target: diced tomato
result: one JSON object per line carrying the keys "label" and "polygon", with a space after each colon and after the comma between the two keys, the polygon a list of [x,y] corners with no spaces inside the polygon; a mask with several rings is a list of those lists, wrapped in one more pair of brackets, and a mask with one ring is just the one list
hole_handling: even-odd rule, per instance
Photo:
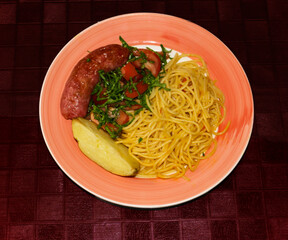
{"label": "diced tomato", "polygon": [[138,104],[136,104],[129,107],[126,107],[125,110],[136,110],[142,108],[142,105]]}
{"label": "diced tomato", "polygon": [[139,74],[137,75],[133,78],[133,82],[139,82],[143,77],[143,75]]}
{"label": "diced tomato", "polygon": [[[136,110],[142,108],[143,106],[139,104],[135,104],[131,106],[126,106],[125,109],[126,111],[131,110]],[[119,103],[121,104],[120,105],[124,106],[128,104],[124,101],[123,101]]]}
{"label": "diced tomato", "polygon": [[132,90],[130,93],[129,90],[126,90],[125,95],[130,98],[135,98],[139,95],[138,92],[141,93],[139,94],[143,94],[148,88],[148,84],[147,84],[142,81],[138,82],[136,85],[136,89],[137,87],[138,93],[135,89],[132,89]]}
{"label": "diced tomato", "polygon": [[119,114],[117,117],[116,122],[120,125],[126,124],[129,120],[129,118],[128,114],[121,110],[120,109]]}
{"label": "diced tomato", "polygon": [[123,76],[127,81],[131,79],[132,78],[136,77],[138,74],[138,72],[136,70],[134,65],[130,62],[128,63],[121,68],[121,72]]}
{"label": "diced tomato", "polygon": [[[136,56],[140,56],[142,51],[146,56],[148,61],[145,63],[144,64],[145,68],[151,71],[152,75],[155,77],[157,77],[161,69],[161,61],[158,55],[154,52],[150,50],[146,49],[139,49],[139,50],[134,52],[135,57]],[[133,65],[137,68],[140,68],[141,66],[141,59],[140,59],[133,62],[132,61]]]}
{"label": "diced tomato", "polygon": [[137,60],[136,60],[132,62],[131,62],[136,68],[140,69],[141,67],[141,60],[139,59]]}
{"label": "diced tomato", "polygon": [[[93,94],[92,97],[93,100],[96,105],[100,105],[104,104],[107,100],[105,99],[101,100],[97,100],[98,97],[96,96],[99,94]],[[99,95],[99,98],[103,98],[106,91],[106,88],[103,88],[103,89]]]}

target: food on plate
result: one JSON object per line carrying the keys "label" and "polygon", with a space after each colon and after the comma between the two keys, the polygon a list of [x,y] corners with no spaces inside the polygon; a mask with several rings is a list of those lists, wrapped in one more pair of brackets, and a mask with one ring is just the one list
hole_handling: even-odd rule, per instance
{"label": "food on plate", "polygon": [[108,72],[117,68],[123,65],[128,59],[129,53],[128,49],[116,44],[112,44],[97,49],[89,53],[87,56],[80,60],[74,68],[65,86],[64,90],[62,94],[60,106],[61,112],[65,119],[71,119],[79,117],[85,117],[87,113],[88,106],[90,101],[92,91],[99,80],[99,74],[98,72],[100,69],[105,72]]}
{"label": "food on plate", "polygon": [[161,51],[157,52],[148,48],[137,48],[129,45],[120,37],[123,46],[114,44],[94,50],[81,60],[74,68],[65,86],[61,100],[61,113],[67,119],[72,119],[73,136],[78,142],[80,150],[88,157],[110,172],[123,176],[155,177],[162,178],[176,178],[183,177],[188,169],[194,171],[201,160],[211,157],[216,150],[217,146],[216,136],[223,134],[228,130],[229,122],[224,128],[220,126],[225,119],[226,111],[224,104],[225,98],[221,91],[210,77],[206,64],[200,56],[189,54],[176,54],[174,58],[170,58],[168,50],[161,45]]}
{"label": "food on plate", "polygon": [[[211,157],[216,150],[217,144],[216,136],[225,133],[229,126],[229,122],[224,129],[218,132],[218,128],[224,120],[226,111],[224,104],[224,96],[220,89],[216,87],[215,83],[209,76],[208,70],[204,61],[200,56],[194,55],[177,55],[165,66],[165,75],[161,81],[170,91],[154,88],[147,102],[150,110],[145,109],[138,114],[130,125],[123,128],[123,133],[117,140],[118,143],[122,143],[129,148],[129,153],[140,163],[141,167],[138,176],[166,178],[178,178],[184,176],[188,169],[194,171],[201,160]],[[187,57],[191,60],[180,62]]]}
{"label": "food on plate", "polygon": [[123,46],[114,44],[99,48],[91,52],[77,63],[66,83],[61,99],[60,107],[62,115],[66,119],[72,119],[73,136],[78,142],[80,150],[88,157],[97,163],[105,169],[115,174],[123,176],[134,176],[138,170],[140,165],[133,157],[129,155],[128,150],[124,145],[118,144],[113,140],[121,134],[122,128],[129,125],[137,114],[147,107],[146,99],[149,95],[155,86],[166,87],[160,83],[161,71],[167,62],[166,50],[161,44],[162,50],[161,54],[149,49],[140,49],[130,46],[120,37]]}
{"label": "food on plate", "polygon": [[127,126],[132,123],[136,115],[143,110],[148,108],[147,99],[155,87],[165,88],[165,84],[159,82],[164,75],[164,67],[167,62],[168,52],[161,44],[161,52],[156,52],[150,49],[137,48],[130,46],[120,37],[123,46],[129,50],[130,54],[127,62],[120,67],[108,72],[101,70],[98,71],[99,75],[99,81],[95,86],[91,94],[91,100],[87,112],[88,117],[101,128],[108,132],[114,140],[122,134],[122,128]]}
{"label": "food on plate", "polygon": [[72,119],[72,129],[74,137],[77,140],[80,150],[89,158],[105,169],[115,174],[122,176],[134,176],[138,172],[140,164],[131,156],[130,156],[126,147],[121,144],[117,144],[109,135],[101,129],[98,129],[95,123],[83,118]]}

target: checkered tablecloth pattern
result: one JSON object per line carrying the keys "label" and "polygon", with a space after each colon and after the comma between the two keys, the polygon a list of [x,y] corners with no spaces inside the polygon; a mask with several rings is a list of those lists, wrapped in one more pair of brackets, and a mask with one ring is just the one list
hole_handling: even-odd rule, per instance
{"label": "checkered tablecloth pattern", "polygon": [[[5,1],[1,0],[0,5],[0,206],[0,240],[26,239],[31,240],[89,240],[93,239],[114,240],[129,239],[134,240],[175,240],[179,239],[200,240],[264,240],[288,240],[288,0],[153,0],[143,1],[129,0],[124,1],[94,0],[64,0],[60,1],[16,0]],[[252,88],[255,104],[255,123],[250,143],[238,166],[227,179],[214,189],[203,196],[181,205],[170,208],[145,210],[128,208],[110,204],[91,195],[73,183],[60,169],[50,155],[45,144],[40,130],[38,107],[41,86],[46,72],[51,62],[58,52],[73,36],[94,23],[113,16],[132,12],[154,12],[170,14],[189,20],[207,29],[221,39],[233,52],[239,60],[247,74]]]}

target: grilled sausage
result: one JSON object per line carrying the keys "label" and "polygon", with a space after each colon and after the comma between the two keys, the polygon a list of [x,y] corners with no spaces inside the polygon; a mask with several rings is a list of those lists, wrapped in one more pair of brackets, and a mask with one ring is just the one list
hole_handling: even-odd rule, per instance
{"label": "grilled sausage", "polygon": [[60,106],[61,112],[65,119],[71,119],[86,116],[91,95],[92,91],[99,80],[99,76],[98,71],[101,70],[108,72],[117,68],[121,66],[127,62],[129,55],[129,51],[128,49],[116,44],[112,44],[97,49],[88,54],[87,56],[80,60],[74,68],[71,74],[66,83],[64,90],[62,94]]}

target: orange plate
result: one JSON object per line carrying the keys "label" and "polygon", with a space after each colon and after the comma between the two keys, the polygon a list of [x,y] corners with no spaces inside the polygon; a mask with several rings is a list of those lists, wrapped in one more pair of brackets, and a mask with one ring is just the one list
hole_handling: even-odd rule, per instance
{"label": "orange plate", "polygon": [[[100,198],[119,205],[143,208],[156,208],[172,206],[191,200],[202,195],[216,186],[231,172],[240,160],[246,148],[250,138],[253,124],[254,114],[253,98],[249,82],[239,62],[230,50],[215,36],[201,27],[188,21],[173,16],[151,13],[135,13],[115,17],[99,22],[83,31],[73,38],[58,54],[49,68],[42,87],[40,102],[40,120],[43,135],[50,152],[61,169],[77,184],[92,194]],[[166,47],[184,53],[193,53],[201,55],[207,63],[212,78],[217,79],[217,84],[226,97],[227,119],[231,121],[229,131],[224,135],[218,138],[218,148],[215,154],[211,159],[202,161],[195,172],[188,172],[187,176],[192,180],[176,179],[169,180],[153,179],[145,179],[122,177],[111,174],[100,167],[82,154],[73,138],[70,120],[65,120],[60,113],[60,99],[66,81],[77,62],[87,54],[87,50],[92,50],[111,43],[120,43],[119,36],[123,37],[130,45],[158,45],[162,43]]]}

